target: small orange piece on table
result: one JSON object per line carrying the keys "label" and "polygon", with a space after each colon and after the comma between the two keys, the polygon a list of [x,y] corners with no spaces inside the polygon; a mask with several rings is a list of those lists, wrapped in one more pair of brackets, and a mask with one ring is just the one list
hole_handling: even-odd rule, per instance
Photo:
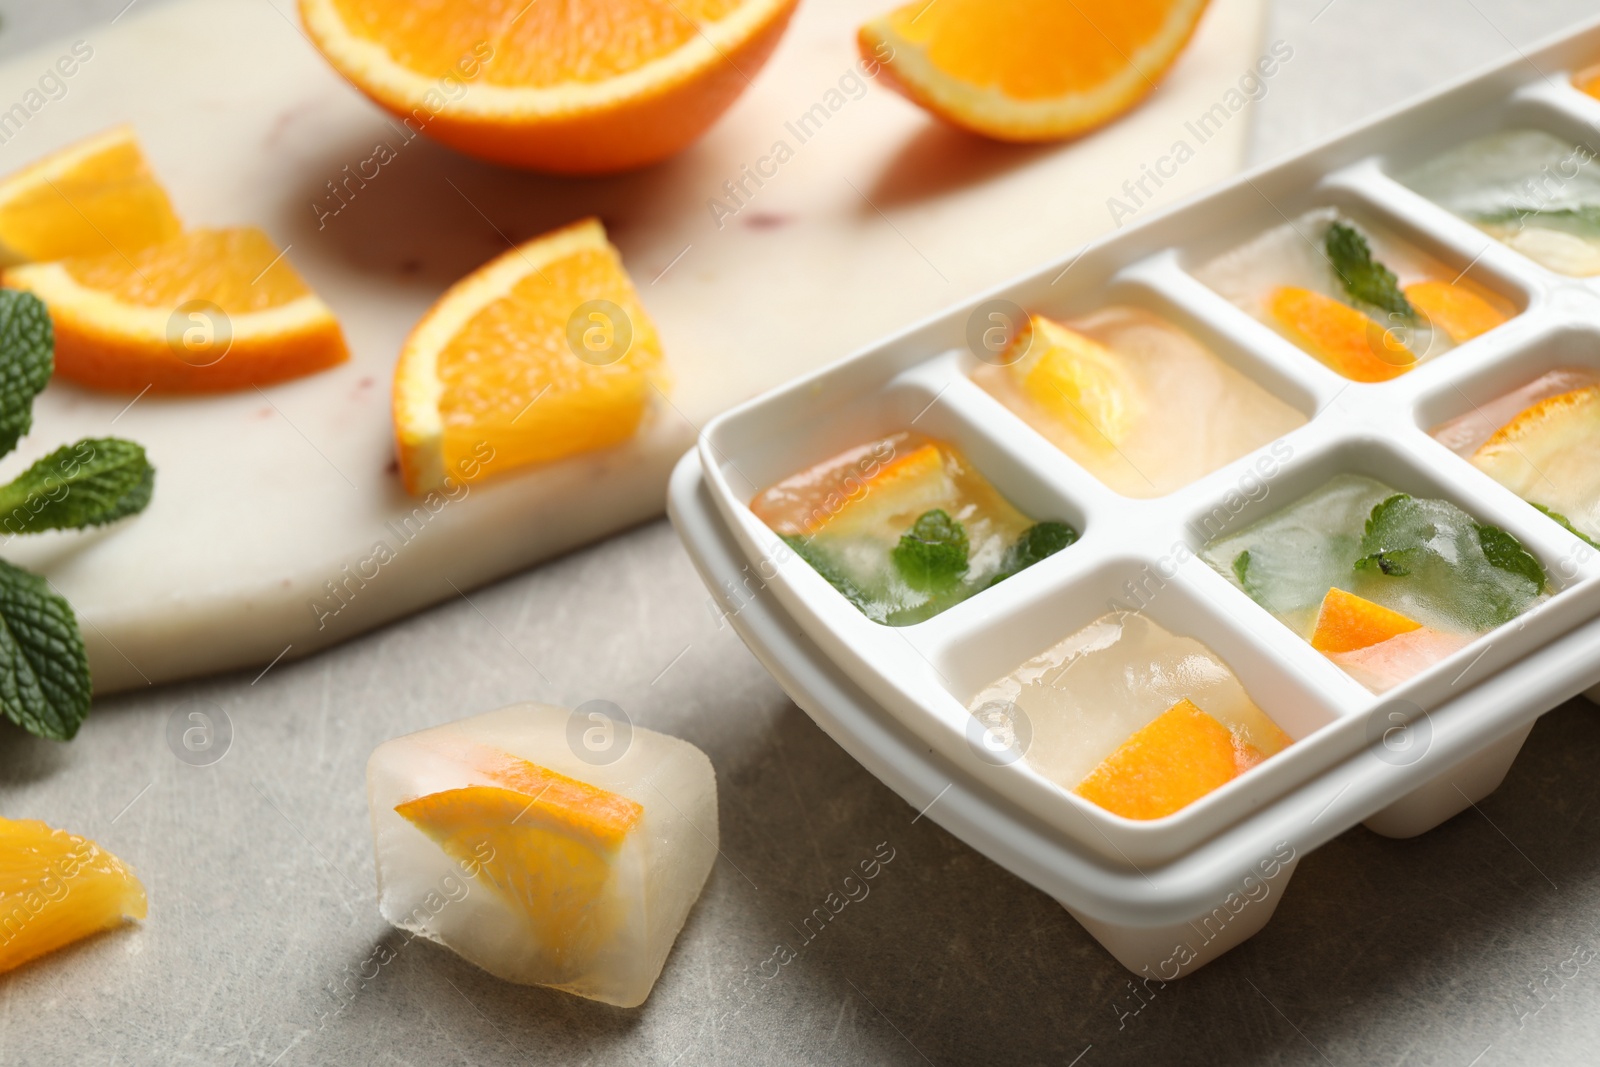
{"label": "small orange piece on table", "polygon": [[672,156],[700,136],[745,90],[782,35],[798,0],[567,0],[561,3],[499,3],[486,0],[420,4],[413,0],[299,0],[300,14],[310,39],[340,74],[409,127],[468,154],[495,162],[557,173],[598,174],[640,167]]}
{"label": "small orange piece on table", "polygon": [[917,104],[950,123],[992,138],[1013,142],[1053,141],[1085,133],[1124,113],[1149,93],[1182,51],[1207,5],[1206,0],[1082,0],[1078,3],[1036,0],[914,0],[860,27],[857,45],[869,68],[881,63],[891,85]]}
{"label": "small orange piece on table", "polygon": [[416,495],[443,486],[447,479],[466,481],[620,444],[636,434],[650,406],[654,389],[664,387],[665,367],[655,329],[599,220],[588,219],[536,238],[499,256],[452,286],[423,317],[404,343],[395,372],[393,400],[399,462],[406,489]]}
{"label": "small orange piece on table", "polygon": [[35,820],[0,819],[0,914],[6,918],[0,933],[0,972],[7,971],[49,952],[132,919],[145,919],[148,907],[144,888],[132,871],[115,856],[86,839]]}
{"label": "small orange piece on table", "polygon": [[1426,280],[1405,286],[1403,291],[1408,301],[1435,327],[1442,330],[1457,344],[1466,342],[1504,323],[1508,317],[1487,300],[1463,285],[1434,280]]}
{"label": "small orange piece on table", "polygon": [[1108,811],[1130,819],[1147,820],[1160,818],[1182,809],[1261,762],[1264,757],[1255,747],[1238,739],[1219,721],[1185,698],[1130,737],[1078,784],[1074,792]]}
{"label": "small orange piece on table", "polygon": [[1268,307],[1273,318],[1293,341],[1335,371],[1357,382],[1381,382],[1397,377],[1413,368],[1416,362],[1415,356],[1378,323],[1354,308],[1317,292],[1297,287],[1281,287],[1272,294]]}
{"label": "small orange piece on table", "polygon": [[1334,586],[1329,590],[1321,604],[1311,640],[1312,647],[1326,654],[1349,652],[1375,645],[1400,635],[1421,629],[1421,624],[1399,613]]}
{"label": "small orange piece on table", "polygon": [[315,372],[347,360],[348,352],[339,323],[262,231],[252,227],[192,231],[146,248],[11,267],[0,278],[5,286],[31,291],[47,305],[54,323],[56,372],[91,388],[137,393],[147,388],[172,393],[218,391],[267,384]]}
{"label": "small orange piece on table", "polygon": [[0,180],[0,265],[135,251],[177,237],[182,227],[162,186],[156,180],[130,127],[121,125],[58,150]]}

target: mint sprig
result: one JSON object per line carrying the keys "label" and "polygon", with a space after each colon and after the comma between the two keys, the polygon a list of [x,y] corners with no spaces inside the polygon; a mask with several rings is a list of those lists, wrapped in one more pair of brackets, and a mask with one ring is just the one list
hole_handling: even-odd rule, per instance
{"label": "mint sprig", "polygon": [[999,571],[990,581],[990,587],[1077,542],[1079,534],[1072,526],[1056,521],[1042,521],[1028,528],[1007,550],[1001,561]]}
{"label": "mint sprig", "polygon": [[1399,285],[1397,276],[1384,265],[1372,259],[1368,242],[1356,229],[1335,221],[1327,230],[1324,243],[1326,253],[1346,292],[1354,300],[1413,320],[1415,312]]}
{"label": "mint sprig", "polygon": [[[0,560],[0,713],[30,733],[53,740],[71,740],[89,711],[93,686],[86,650],[72,606],[42,577]],[[143,510],[149,504],[155,475],[141,445],[117,438],[94,438],[65,446],[39,460],[12,482],[0,487],[0,531],[13,535],[102,525]],[[53,328],[46,306],[30,293],[0,289],[0,454],[9,453],[32,426],[32,403],[53,374]]]}
{"label": "mint sprig", "polygon": [[969,539],[962,524],[941,509],[933,509],[921,515],[892,551],[894,565],[908,586],[920,592],[935,593],[948,590],[968,571]]}

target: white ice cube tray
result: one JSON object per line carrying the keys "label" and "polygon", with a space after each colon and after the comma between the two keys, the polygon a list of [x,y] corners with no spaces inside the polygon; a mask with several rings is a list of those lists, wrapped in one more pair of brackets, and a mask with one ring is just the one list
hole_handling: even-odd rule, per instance
{"label": "white ice cube tray", "polygon": [[[1496,788],[1536,717],[1600,679],[1600,555],[1427,435],[1428,429],[1562,365],[1600,369],[1600,281],[1552,274],[1400,184],[1394,176],[1459,143],[1506,128],[1537,127],[1600,152],[1600,103],[1571,86],[1572,72],[1600,62],[1600,20],[1284,161],[1253,171],[713,420],[677,472],[669,505],[684,542],[739,633],[801,706],[915,807],[1059,900],[1130,969],[1189,973],[1265,923],[1298,856],[1359,821],[1394,837],[1420,834]],[[1280,509],[1341,473],[1362,473],[1412,495],[1444,498],[1517,536],[1545,565],[1554,595],[1383,696],[1369,692],[1196,556],[1201,545]],[[1281,754],[1170,817],[1141,823],[1109,814],[1035,773],[1024,760],[996,760],[966,705],[980,689],[1113,608],[1134,605],[1170,632],[1200,639],[1229,664],[1260,707],[1296,740]],[[1118,496],[970,380],[977,333],[996,299],[1063,320],[1115,303],[1145,307],[1192,333],[1218,356],[1305,414],[1305,426],[1169,495],[1144,501]],[[869,621],[749,511],[751,497],[784,477],[854,446],[907,428],[954,443],[995,487],[1031,518],[1066,520],[1083,533],[1080,542],[925,622],[896,629]],[[1348,381],[1195,279],[1193,267],[1313,208],[1333,206],[1360,224],[1377,225],[1517,308],[1513,320],[1387,383]]]}

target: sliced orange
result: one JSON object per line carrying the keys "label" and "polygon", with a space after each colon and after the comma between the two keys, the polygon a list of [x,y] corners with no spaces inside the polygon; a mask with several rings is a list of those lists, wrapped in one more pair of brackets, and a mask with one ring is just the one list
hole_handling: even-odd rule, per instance
{"label": "sliced orange", "polygon": [[1421,629],[1421,624],[1399,613],[1335,587],[1329,590],[1321,604],[1311,640],[1312,647],[1327,654],[1348,652],[1378,644],[1398,635]]}
{"label": "sliced orange", "polygon": [[1013,341],[1011,350],[1027,353],[1013,364],[1021,390],[1037,406],[1087,446],[1101,453],[1114,451],[1132,431],[1139,408],[1138,387],[1117,354],[1092,339],[1043,316],[1032,315],[1028,326]]}
{"label": "sliced orange", "polygon": [[54,152],[0,181],[0,263],[7,264],[116,253],[129,254],[177,236],[182,229],[164,189],[156,180],[141,151],[131,127],[119,126]]}
{"label": "sliced orange", "polygon": [[349,358],[339,323],[266,235],[254,227],[195,231],[126,255],[119,252],[9,268],[0,278],[5,286],[33,291],[48,306],[55,327],[55,370],[64,377],[94,388],[127,392],[193,392],[226,390],[275,382],[321,370]]}
{"label": "sliced orange", "polygon": [[394,374],[394,414],[401,471],[407,489],[417,494],[444,485],[447,477],[467,481],[618,444],[635,435],[650,405],[653,385],[664,381],[664,367],[657,334],[599,221],[588,219],[529,241],[492,261],[453,285],[424,316],[405,342]]}
{"label": "sliced orange", "polygon": [[[618,849],[643,816],[644,808],[633,800],[502,753],[494,776],[506,785],[473,785],[422,796],[396,806],[395,810],[432,839],[452,858],[478,868],[478,878],[490,886],[526,920],[538,946],[558,971],[563,964],[576,965],[608,940],[621,919],[619,898],[608,893]],[[485,844],[492,859],[483,861]]]}
{"label": "sliced orange", "polygon": [[1416,363],[1415,356],[1388,331],[1358,310],[1317,292],[1297,287],[1282,287],[1273,292],[1268,305],[1271,315],[1288,337],[1339,374],[1358,382],[1379,382],[1389,380],[1410,370]]}
{"label": "sliced orange", "polygon": [[1453,342],[1459,344],[1476,337],[1506,322],[1508,317],[1482,296],[1462,285],[1434,280],[1426,280],[1405,286],[1404,293],[1410,303],[1435,327],[1443,330]]}
{"label": "sliced orange", "polygon": [[516,0],[417,3],[413,0],[299,0],[308,35],[336,70],[409,127],[469,154],[500,163],[562,173],[605,173],[663,160],[690,144],[737,98],[774,49],[797,0],[567,0],[557,3]]}
{"label": "sliced orange", "polygon": [[145,919],[148,904],[143,886],[126,865],[93,842],[34,820],[0,819],[0,973],[47,953],[130,919]]}
{"label": "sliced orange", "polygon": [[845,499],[843,506],[815,519],[806,533],[850,535],[872,531],[891,538],[925,512],[936,508],[953,506],[958,490],[946,466],[944,451],[937,444],[927,443],[898,456],[880,468],[865,484],[864,491]]}
{"label": "sliced orange", "polygon": [[1110,812],[1132,819],[1147,820],[1167,816],[1194,802],[1262,761],[1262,752],[1239,740],[1219,721],[1185,698],[1127,739],[1120,747],[1097,766],[1073,791]]}
{"label": "sliced orange", "polygon": [[1524,499],[1541,504],[1565,518],[1589,538],[1600,538],[1600,384],[1553,396],[1528,407],[1488,439],[1470,458],[1472,463]]}
{"label": "sliced orange", "polygon": [[891,84],[911,100],[950,123],[1002,141],[1033,142],[1063,139],[1094,129],[1132,107],[1154,88],[1185,46],[1206,6],[1206,0],[1081,0],[1077,4],[1045,0],[915,0],[861,26],[858,36],[859,51],[871,69],[881,62]]}

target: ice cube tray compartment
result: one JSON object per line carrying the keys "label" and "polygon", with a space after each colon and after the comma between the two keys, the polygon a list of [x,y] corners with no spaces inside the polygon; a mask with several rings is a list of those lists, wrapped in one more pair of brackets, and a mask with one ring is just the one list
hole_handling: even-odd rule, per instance
{"label": "ice cube tray compartment", "polygon": [[[715,508],[739,547],[798,626],[848,678],[942,757],[1103,862],[1139,865],[1174,861],[1288,789],[1302,788],[1370,744],[1365,725],[1376,709],[1437,707],[1600,614],[1600,560],[1570,535],[1428,436],[1427,429],[1466,408],[1471,397],[1507,391],[1557,365],[1600,365],[1600,280],[1576,280],[1546,270],[1401,183],[1395,175],[1457,144],[1500,129],[1531,127],[1591,146],[1600,141],[1600,103],[1567,84],[1568,71],[1600,57],[1600,26],[1536,55],[1547,82],[1521,59],[1140,223],[831,367],[723,414],[701,434],[700,458]],[[1197,557],[1180,563],[1144,611],[1176,634],[1199,638],[1227,662],[1261,708],[1297,740],[1286,751],[1178,813],[1147,824],[1121,819],[1077,799],[1017,763],[995,767],[970,749],[966,703],[976,691],[1105,612],[1123,583],[1169,557],[1175,544],[1197,551],[1208,516],[1230,531],[1282,507],[1341,473],[1363,473],[1403,491],[1450,500],[1478,519],[1510,531],[1540,559],[1551,579],[1551,598],[1387,693],[1373,695]],[[985,354],[968,341],[998,300],[1064,321],[1118,302],[1146,308],[1190,333],[1216,355],[1306,415],[1306,425],[1166,496],[1134,501],[1110,490],[967,377]],[[1035,519],[1062,518],[1084,534],[1076,545],[922,623],[898,629],[873,624],[796,557],[772,561],[778,540],[745,506],[758,490],[828,455],[907,427],[955,443],[1011,502]],[[1387,383],[1351,383],[1201,282],[1190,271],[1212,256],[1317,206],[1332,206],[1383,231],[1509,303],[1519,313],[1505,324]]]}

